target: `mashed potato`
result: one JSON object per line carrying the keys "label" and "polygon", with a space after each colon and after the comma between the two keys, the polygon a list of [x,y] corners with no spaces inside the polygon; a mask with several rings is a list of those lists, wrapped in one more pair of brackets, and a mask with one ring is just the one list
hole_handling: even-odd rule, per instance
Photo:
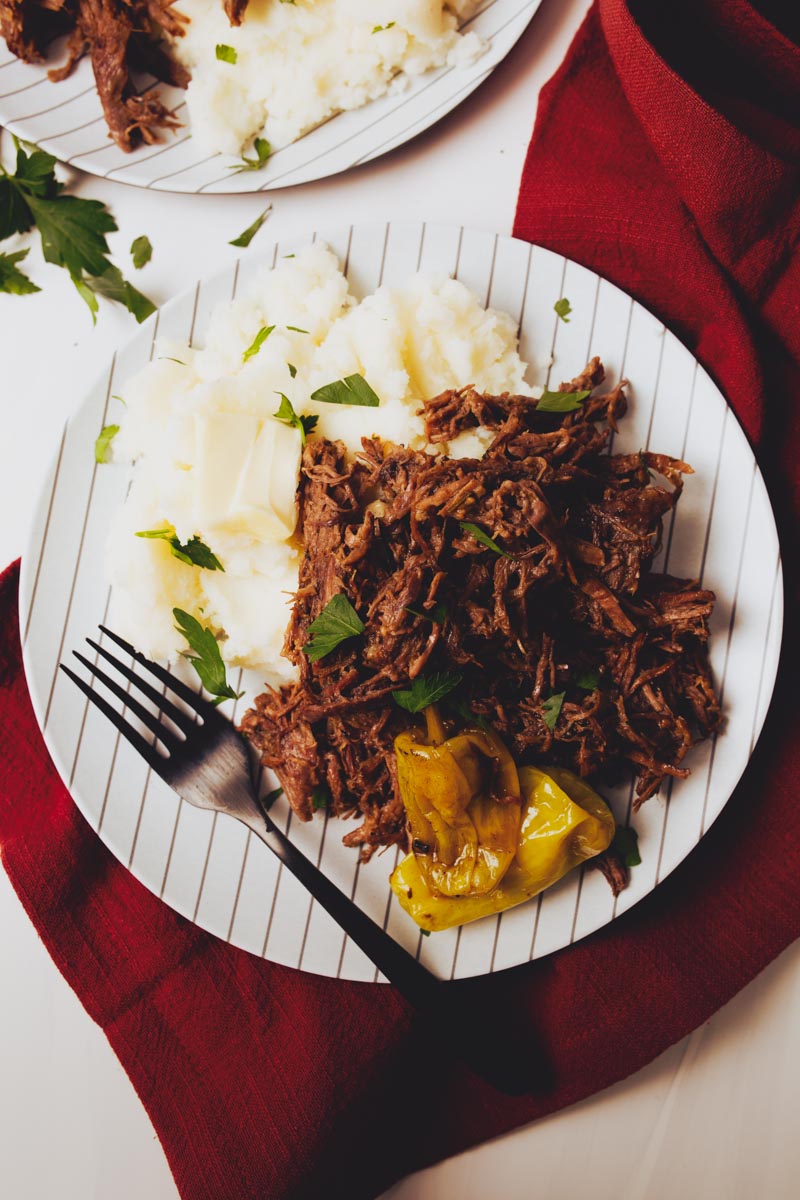
{"label": "mashed potato", "polygon": [[[448,388],[472,383],[484,391],[535,394],[525,381],[526,366],[517,353],[517,328],[510,315],[483,307],[465,285],[448,278],[412,277],[403,288],[384,287],[357,303],[333,253],[318,242],[260,274],[245,297],[220,305],[211,316],[204,347],[159,343],[156,359],[125,387],[126,408],[113,447],[114,461],[136,460],[128,499],[113,521],[108,552],[113,595],[112,626],[149,656],[169,660],[186,647],[173,622],[173,606],[197,616],[220,636],[223,656],[230,665],[258,667],[273,686],[294,677],[294,668],[280,653],[292,595],[297,586],[300,553],[294,532],[302,436],[296,428],[274,418],[282,394],[299,414],[319,417],[313,436],[341,439],[354,454],[365,435],[425,448],[419,402]],[[328,404],[310,399],[315,389],[353,374],[363,375],[380,399],[378,408]],[[198,536],[222,562],[225,571],[204,570],[176,559],[167,540],[136,538],[135,533],[172,527],[182,544]],[[448,449],[452,454],[480,456],[491,435],[478,429],[455,440]],[[264,328],[271,330],[255,353],[246,354]]]}
{"label": "mashed potato", "polygon": [[[338,112],[357,108],[387,92],[407,86],[408,78],[447,64],[473,61],[485,46],[473,31],[461,36],[456,27],[477,8],[477,0],[324,0],[250,0],[242,26],[231,28],[220,0],[181,0],[180,9],[190,20],[185,36],[174,40],[174,53],[193,75],[186,95],[193,136],[205,150],[236,154],[257,134],[266,137],[275,148],[286,145]],[[236,53],[235,64],[216,58],[216,45],[230,46]]]}

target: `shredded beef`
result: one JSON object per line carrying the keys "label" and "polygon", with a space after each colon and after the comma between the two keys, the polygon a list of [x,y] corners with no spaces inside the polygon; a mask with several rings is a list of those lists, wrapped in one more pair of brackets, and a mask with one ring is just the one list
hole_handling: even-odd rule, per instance
{"label": "shredded beef", "polygon": [[[427,436],[434,446],[480,424],[495,435],[483,459],[456,459],[365,438],[356,461],[349,461],[342,444],[311,438],[304,452],[299,497],[305,553],[283,652],[299,668],[298,682],[260,695],[241,727],[279,778],[292,806],[303,820],[312,816],[311,791],[327,787],[331,815],[359,815],[363,822],[344,839],[367,859],[378,845],[406,844],[404,811],[397,783],[392,739],[411,719],[390,695],[427,671],[455,671],[462,679],[452,699],[497,730],[519,762],[559,763],[585,777],[610,778],[624,766],[637,775],[635,807],[654,794],[665,779],[687,775],[683,762],[692,745],[718,728],[721,713],[710,675],[707,646],[714,595],[694,582],[651,573],[651,564],[660,544],[663,518],[675,507],[689,465],[661,454],[606,454],[610,432],[626,410],[622,383],[565,415],[540,412],[530,397],[482,395],[471,388],[444,393],[424,405]],[[345,593],[365,624],[365,632],[313,664],[304,652],[310,624],[336,593]],[[603,365],[596,359],[561,391],[595,388],[603,382]],[[624,870],[606,858],[601,866],[615,889],[624,885]],[[554,729],[548,727],[546,699],[564,693]],[[479,525],[503,550],[499,555],[460,523]]]}

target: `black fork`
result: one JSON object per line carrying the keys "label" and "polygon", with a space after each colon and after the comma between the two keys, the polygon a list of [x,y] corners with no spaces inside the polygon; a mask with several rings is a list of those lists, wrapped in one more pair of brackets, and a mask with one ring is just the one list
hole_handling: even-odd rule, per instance
{"label": "black fork", "polygon": [[[181,798],[194,806],[236,817],[258,836],[427,1022],[432,1022],[438,1037],[444,1034],[455,1052],[480,1075],[506,1094],[522,1095],[530,1090],[536,1063],[515,1034],[502,1035],[495,1020],[491,1044],[480,1031],[485,1022],[484,1013],[470,1013],[462,1001],[459,986],[439,981],[350,899],[285,837],[256,799],[253,791],[247,748],[241,736],[217,708],[159,664],[150,661],[119,636],[101,625],[102,633],[163,685],[161,690],[97,642],[87,637],[87,644],[128,683],[127,688],[86,656],[73,650],[74,657],[152,733],[151,742],[85,680],[62,663],[59,667]],[[189,714],[175,705],[165,693],[169,690],[189,708]],[[141,703],[132,690],[136,689],[157,708],[155,713]]]}

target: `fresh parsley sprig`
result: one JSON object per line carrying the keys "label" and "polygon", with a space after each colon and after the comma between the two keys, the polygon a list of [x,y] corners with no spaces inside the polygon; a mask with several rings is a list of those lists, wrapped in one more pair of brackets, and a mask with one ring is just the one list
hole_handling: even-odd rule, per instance
{"label": "fresh parsley sprig", "polygon": [[345,641],[353,637],[359,636],[365,631],[365,626],[345,594],[335,594],[308,628],[311,638],[302,649],[311,662],[317,662],[329,654]]}
{"label": "fresh parsley sprig", "polygon": [[270,203],[263,212],[237,237],[229,242],[230,245],[241,248],[247,248],[263,225],[272,210],[272,206]]}
{"label": "fresh parsley sprig", "polygon": [[291,402],[284,393],[280,392],[281,401],[278,410],[272,415],[277,419],[298,429],[300,433],[302,446],[306,446],[307,435],[314,430],[319,420],[318,416],[313,415],[305,416],[298,415],[295,411]]}
{"label": "fresh parsley sprig", "polygon": [[638,847],[638,833],[633,827],[617,827],[609,848],[610,852],[622,860],[626,866],[630,868],[641,864],[641,859]]}
{"label": "fresh parsley sprig", "polygon": [[0,253],[0,292],[18,295],[33,294],[41,290],[35,283],[18,268],[17,264],[25,259],[29,252],[28,248],[10,254]]}
{"label": "fresh parsley sprig", "polygon": [[153,252],[152,244],[146,235],[141,235],[133,240],[130,250],[133,265],[135,269],[140,270],[151,260]]}
{"label": "fresh parsley sprig", "polygon": [[558,317],[566,323],[569,323],[569,315],[572,311],[570,302],[565,296],[556,301],[553,307]]}
{"label": "fresh parsley sprig", "polygon": [[99,464],[104,464],[108,463],[111,450],[111,444],[121,428],[118,424],[110,424],[103,427],[95,442],[95,461]]}
{"label": "fresh parsley sprig", "polygon": [[343,405],[349,405],[371,407],[379,407],[380,399],[361,374],[353,374],[342,379],[323,386],[311,394],[312,401]]}
{"label": "fresh parsley sprig", "polygon": [[216,697],[215,704],[219,704],[228,699],[238,700],[245,692],[236,693],[227,681],[226,671],[217,640],[212,631],[204,626],[192,615],[179,608],[173,608],[173,613],[176,623],[175,629],[186,639],[191,652],[185,652],[184,657],[191,663],[207,692]]}
{"label": "fresh parsley sprig", "polygon": [[[14,172],[9,172],[0,162],[0,241],[16,233],[25,233],[36,227],[40,235],[43,254],[46,261],[67,270],[76,289],[89,308],[94,322],[98,311],[97,294],[123,304],[140,324],[155,311],[155,305],[128,282],[108,258],[109,250],[106,235],[117,230],[116,221],[103,203],[67,194],[55,175],[56,157],[14,139],[17,152]],[[12,282],[19,288],[19,282],[12,274]]]}
{"label": "fresh parsley sprig", "polygon": [[541,398],[536,403],[536,412],[555,413],[567,413],[578,410],[591,393],[588,389],[574,392],[552,392],[545,390]]}
{"label": "fresh parsley sprig", "polygon": [[255,171],[260,169],[266,164],[272,153],[272,147],[268,140],[260,137],[256,137],[254,143],[255,157],[253,158],[242,155],[239,162],[228,168],[234,173],[240,173],[246,171]]}
{"label": "fresh parsley sprig", "polygon": [[553,732],[560,714],[566,693],[562,693],[554,694],[544,701],[541,707],[541,713],[543,721],[549,730]]}
{"label": "fresh parsley sprig", "polygon": [[220,561],[203,541],[195,535],[186,543],[181,543],[176,534],[174,526],[168,525],[160,529],[139,531],[134,536],[147,539],[159,539],[168,542],[171,552],[174,557],[190,566],[194,566],[213,571],[218,570],[224,572],[224,567]]}
{"label": "fresh parsley sprig", "polygon": [[459,521],[459,525],[464,532],[469,534],[478,542],[500,556],[509,558],[512,556],[508,552],[504,550],[483,530],[477,525],[473,523],[464,521]]}
{"label": "fresh parsley sprig", "polygon": [[461,675],[454,672],[436,672],[429,675],[419,675],[413,680],[409,689],[394,690],[391,695],[398,706],[411,713],[418,713],[428,706],[437,703],[455,689],[461,682]]}
{"label": "fresh parsley sprig", "polygon": [[258,354],[261,347],[276,327],[272,325],[269,326],[264,326],[258,331],[249,347],[243,353],[242,361],[246,362],[253,357]]}

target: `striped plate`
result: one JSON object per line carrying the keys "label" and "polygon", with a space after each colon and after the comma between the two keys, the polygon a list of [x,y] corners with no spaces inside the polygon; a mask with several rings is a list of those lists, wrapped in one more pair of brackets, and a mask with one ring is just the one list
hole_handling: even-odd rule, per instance
{"label": "striped plate", "polygon": [[[541,4],[541,0],[484,0],[475,14],[461,26],[476,31],[489,46],[485,54],[465,67],[445,67],[411,79],[407,90],[337,116],[292,144],[275,152],[264,171],[235,173],[228,169],[236,160],[224,155],[207,155],[195,147],[187,126],[165,136],[161,143],[126,154],[109,140],[89,61],[85,57],[67,80],[54,84],[47,79],[47,65],[29,65],[14,58],[0,41],[0,123],[17,136],[41,146],[60,160],[95,175],[155,190],[188,193],[233,193],[267,191],[325,178],[372,160],[396,148],[433,125],[471,94],[508,54]],[[160,87],[166,104],[186,121],[184,93],[179,89]]]}
{"label": "striped plate", "polygon": [[[691,776],[649,801],[634,818],[643,862],[616,903],[599,871],[575,872],[537,900],[504,914],[425,939],[391,899],[387,878],[396,858],[393,850],[362,868],[340,841],[347,826],[320,813],[307,825],[294,820],[280,800],[274,810],[297,844],[401,942],[441,977],[465,977],[498,970],[544,955],[588,935],[637,902],[685,858],[720,813],[749,759],[769,706],[777,665],[782,629],[782,578],[776,529],[764,482],[740,427],[716,386],[683,345],[648,311],[596,274],[548,251],[509,238],[444,226],[396,224],[364,226],[319,234],[338,252],[357,295],[407,279],[411,263],[428,273],[453,273],[485,301],[514,315],[520,321],[522,354],[531,364],[531,381],[542,385],[574,376],[593,353],[601,354],[610,378],[631,379],[631,404],[613,448],[624,453],[648,447],[685,459],[693,465],[674,523],[668,520],[657,569],[701,580],[718,593],[710,655],[726,712],[725,730],[690,755]],[[157,336],[200,339],[214,305],[243,289],[264,261],[249,257],[169,303],[121,348],[65,427],[60,448],[43,486],[23,566],[21,597],[25,663],[35,708],[53,759],[85,816],[120,860],[170,905],[216,935],[261,956],[314,972],[356,979],[374,979],[372,966],[244,826],[183,805],[57,671],[58,663],[102,622],[110,597],[103,562],[109,516],[127,492],[128,470],[94,465],[94,436],[114,416],[114,393],[124,392],[126,379],[152,357]],[[609,794],[618,819],[631,817],[630,787]],[[569,324],[556,318],[552,304],[565,295],[573,306]],[[306,238],[273,246],[267,261],[297,250]],[[259,677],[244,677],[247,704],[259,688]]]}

